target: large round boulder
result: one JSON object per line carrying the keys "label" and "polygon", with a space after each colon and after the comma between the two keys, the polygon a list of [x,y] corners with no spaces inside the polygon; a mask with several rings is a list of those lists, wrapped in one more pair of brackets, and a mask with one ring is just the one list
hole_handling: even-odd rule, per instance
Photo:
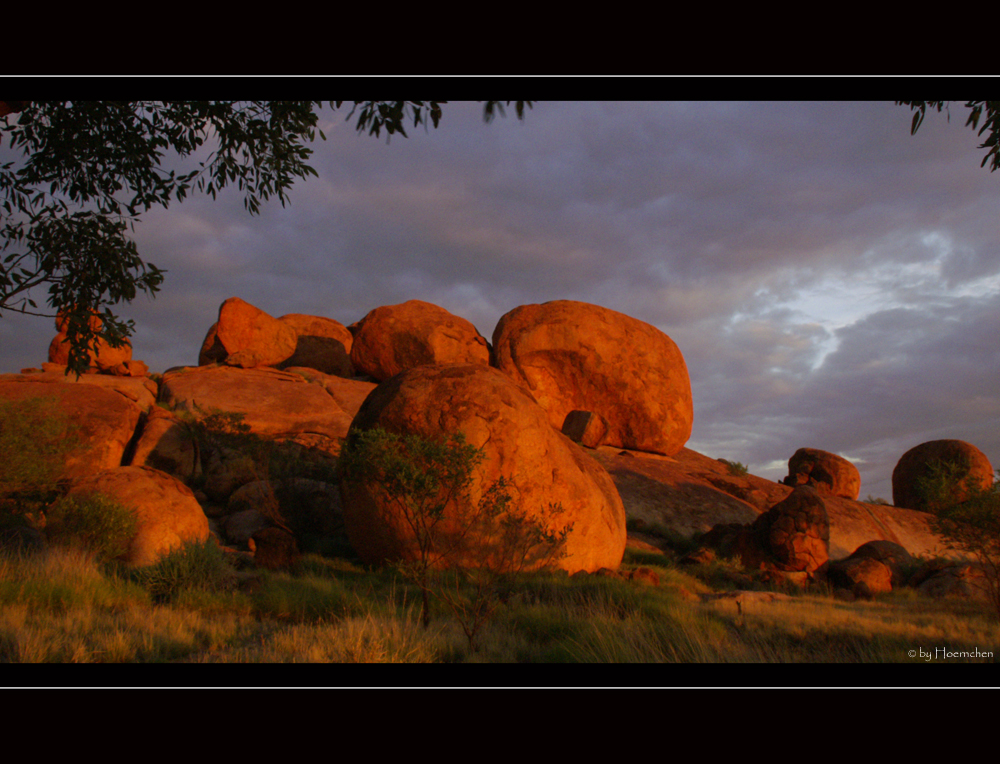
{"label": "large round boulder", "polygon": [[842,497],[852,500],[858,500],[861,482],[859,470],[849,461],[838,455],[817,449],[807,448],[799,448],[788,462],[788,473],[783,482],[788,486],[809,485],[822,494]]}
{"label": "large round boulder", "polygon": [[548,413],[551,424],[561,430],[568,415],[575,410],[592,412],[608,423],[604,445],[669,455],[679,452],[691,435],[693,419],[692,393],[687,368],[680,350],[669,336],[649,324],[606,308],[580,302],[563,300],[518,307],[501,318],[493,334],[495,366],[527,389]]}
{"label": "large round boulder", "polygon": [[[565,554],[555,565],[570,572],[617,568],[623,558],[626,538],[625,511],[609,474],[572,441],[551,427],[545,411],[521,388],[499,371],[482,364],[447,366],[421,366],[402,373],[379,385],[365,401],[352,425],[351,432],[379,428],[394,433],[441,441],[453,433],[462,433],[468,443],[482,450],[484,458],[465,500],[449,502],[444,512],[449,532],[466,528],[484,493],[501,477],[508,482],[516,511],[545,525],[553,533],[572,526],[564,545]],[[372,563],[417,557],[412,534],[392,507],[378,499],[378,491],[361,481],[341,479],[344,521],[351,544],[362,558]],[[445,564],[474,565],[492,552],[488,538],[470,543],[468,556]],[[548,512],[553,505],[561,505],[562,512],[554,516]]]}
{"label": "large round boulder", "polygon": [[209,329],[199,355],[199,365],[218,363],[245,368],[264,366],[276,366],[287,360],[295,353],[298,341],[296,330],[286,323],[274,318],[262,310],[234,296],[220,305],[218,321]]}
{"label": "large round boulder", "polygon": [[78,479],[71,484],[69,494],[76,496],[97,493],[102,494],[132,509],[138,521],[136,534],[131,541],[125,562],[136,567],[153,564],[169,551],[189,542],[205,542],[209,536],[208,520],[191,490],[176,478],[149,467],[129,466],[106,470]]}
{"label": "large round boulder", "polygon": [[489,364],[489,349],[487,341],[478,332],[472,323],[438,306],[418,300],[411,300],[401,304],[378,307],[353,326],[354,340],[351,349],[351,360],[358,373],[365,374],[379,381],[385,380],[407,369],[426,364],[463,364],[474,363]]}
{"label": "large round boulder", "polygon": [[[894,506],[923,511],[933,511],[938,508],[934,505],[946,495],[949,502],[959,503],[968,499],[977,491],[988,489],[993,483],[993,468],[987,457],[976,446],[960,440],[937,440],[923,443],[904,453],[895,467],[892,476],[893,500]],[[948,485],[931,485],[942,481]]]}
{"label": "large round boulder", "polygon": [[[89,362],[90,367],[101,372],[111,372],[120,366],[125,367],[132,359],[132,348],[130,343],[127,339],[124,345],[114,349],[104,338],[98,338],[94,347],[88,350]],[[58,333],[51,341],[48,352],[48,362],[68,366],[69,360],[70,345],[68,335],[64,333]]]}

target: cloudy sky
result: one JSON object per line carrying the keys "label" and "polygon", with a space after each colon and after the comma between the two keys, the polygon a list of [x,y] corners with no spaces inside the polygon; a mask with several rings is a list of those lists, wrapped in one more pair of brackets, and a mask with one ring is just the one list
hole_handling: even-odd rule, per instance
{"label": "cloudy sky", "polygon": [[[141,297],[120,312],[135,321],[134,355],[155,370],[196,362],[199,347],[223,300],[236,295],[276,316],[294,312],[327,316],[349,325],[376,306],[422,298],[472,321],[488,339],[501,315],[520,305],[564,298],[595,303],[652,323],[673,338],[685,356],[692,382],[695,416],[689,449],[748,464],[754,474],[780,480],[795,449],[805,446],[836,452],[854,461],[863,476],[861,494],[891,499],[891,471],[902,453],[923,441],[954,437],[973,443],[1000,467],[1000,175],[979,167],[983,152],[960,103],[953,104],[951,122],[934,112],[911,138],[909,109],[886,102],[780,102],[540,102],[520,122],[511,114],[486,126],[478,103],[449,103],[439,128],[390,141],[357,135],[345,112],[323,114],[327,142],[317,142],[312,163],[320,177],[297,183],[286,209],[273,199],[257,218],[247,215],[237,191],[212,199],[198,198],[147,214],[135,232],[142,255],[169,273],[157,299]],[[41,365],[54,332],[51,320],[8,315],[0,316],[0,372]]]}

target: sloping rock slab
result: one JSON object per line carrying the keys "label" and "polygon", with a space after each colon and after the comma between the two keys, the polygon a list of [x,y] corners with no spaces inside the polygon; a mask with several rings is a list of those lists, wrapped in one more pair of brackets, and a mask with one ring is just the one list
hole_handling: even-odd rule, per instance
{"label": "sloping rock slab", "polygon": [[[610,474],[622,499],[628,519],[641,519],[650,525],[660,525],[686,537],[706,532],[719,523],[752,523],[763,509],[718,488],[711,482],[712,478],[730,483],[737,488],[744,488],[751,483],[745,479],[730,478],[724,464],[685,448],[671,458],[630,451],[626,457],[617,449],[604,446],[589,452]],[[762,504],[767,505],[770,497],[764,494]]]}
{"label": "sloping rock slab", "polygon": [[[348,380],[314,372],[319,383],[310,383],[303,375],[267,368],[241,369],[230,367],[189,367],[164,373],[159,400],[173,410],[188,412],[197,417],[216,411],[240,413],[254,433],[272,438],[296,440],[335,453],[339,452],[339,442],[344,439],[364,395],[375,387],[370,383]],[[336,396],[327,391],[329,386],[336,390]]]}
{"label": "sloping rock slab", "polygon": [[89,385],[104,388],[117,393],[138,406],[145,414],[155,405],[158,390],[156,383],[147,377],[132,377],[95,374],[83,374],[78,379],[74,373],[66,375],[64,371],[65,367],[58,371],[46,371],[27,374],[0,374],[0,381],[22,381],[44,383],[57,383]]}
{"label": "sloping rock slab", "polygon": [[0,398],[17,401],[33,398],[53,398],[53,411],[63,414],[76,430],[71,437],[81,444],[67,458],[63,477],[72,478],[87,475],[97,471],[120,466],[127,447],[134,434],[142,413],[139,405],[113,390],[92,384],[60,383],[76,377],[54,378],[60,375],[31,374],[27,375],[0,375]]}

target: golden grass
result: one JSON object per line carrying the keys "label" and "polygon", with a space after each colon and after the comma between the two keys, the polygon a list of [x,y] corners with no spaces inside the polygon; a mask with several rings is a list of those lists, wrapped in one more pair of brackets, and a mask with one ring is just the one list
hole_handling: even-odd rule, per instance
{"label": "golden grass", "polygon": [[55,549],[31,558],[0,558],[0,662],[120,663],[169,662],[212,663],[539,663],[551,662],[632,663],[909,663],[925,659],[909,655],[914,650],[994,651],[1000,650],[1000,625],[986,608],[955,600],[933,601],[905,589],[872,601],[842,602],[816,593],[765,601],[758,597],[716,597],[706,582],[667,564],[655,567],[661,586],[636,585],[610,578],[533,575],[521,579],[510,597],[483,630],[472,653],[456,620],[442,607],[435,608],[429,630],[421,628],[415,591],[384,571],[371,572],[318,558],[308,560],[301,575],[265,574],[256,592],[183,590],[168,604],[156,604],[141,586],[101,570],[91,557],[76,551]]}

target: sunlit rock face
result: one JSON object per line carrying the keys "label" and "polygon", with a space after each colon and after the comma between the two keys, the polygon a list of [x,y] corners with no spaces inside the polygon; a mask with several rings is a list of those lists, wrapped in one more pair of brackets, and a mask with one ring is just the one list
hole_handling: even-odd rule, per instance
{"label": "sunlit rock face", "polygon": [[955,502],[966,501],[975,491],[989,488],[993,482],[993,468],[987,457],[975,445],[959,440],[937,440],[923,443],[904,453],[892,473],[893,501],[895,506],[924,511],[933,511],[927,500],[924,481],[932,476],[935,465],[946,464],[955,465],[954,479],[949,487],[950,498]]}
{"label": "sunlit rock face", "polygon": [[799,448],[789,461],[789,472],[783,482],[788,486],[810,485],[823,495],[838,496],[856,501],[859,497],[861,480],[859,471],[850,461],[833,453],[811,448]]}
{"label": "sunlit rock face", "polygon": [[159,399],[166,408],[200,418],[217,411],[239,415],[254,433],[271,438],[296,441],[302,445],[337,454],[355,413],[366,395],[376,386],[372,383],[326,375],[314,370],[284,371],[271,368],[245,369],[214,367],[189,367],[168,371],[163,375]]}
{"label": "sunlit rock face", "polygon": [[[473,481],[469,500],[451,502],[446,510],[446,526],[452,530],[461,527],[487,487],[502,476],[509,482],[517,510],[548,523],[547,528],[558,531],[572,524],[565,546],[566,555],[556,565],[570,572],[617,568],[623,558],[626,536],[624,507],[609,474],[580,447],[552,427],[545,412],[525,391],[499,371],[481,364],[448,366],[422,366],[403,372],[378,386],[365,401],[352,425],[352,431],[379,428],[402,435],[413,434],[438,441],[460,431],[469,443],[483,450],[485,458]],[[399,516],[364,483],[341,480],[344,522],[353,547],[368,563],[414,558],[413,536]],[[483,538],[467,560],[451,561],[472,565],[492,553],[489,541]],[[562,514],[546,518],[545,513],[552,504],[562,505]]]}
{"label": "sunlit rock face", "polygon": [[470,322],[450,313],[441,307],[418,300],[411,300],[402,304],[378,307],[370,312],[352,327],[354,339],[351,351],[351,360],[358,373],[368,375],[378,381],[383,381],[407,369],[424,364],[444,364],[489,363],[489,345]]}
{"label": "sunlit rock face", "polygon": [[494,362],[500,370],[525,387],[546,410],[553,427],[562,428],[569,413],[575,410],[589,411],[602,417],[608,426],[603,444],[667,455],[677,454],[690,437],[694,418],[690,380],[685,362],[676,344],[668,336],[649,324],[600,306],[565,300],[518,307],[501,318],[493,334]]}
{"label": "sunlit rock face", "polygon": [[68,493],[73,496],[99,493],[109,497],[131,509],[137,518],[137,528],[124,561],[133,566],[151,565],[171,550],[190,542],[205,542],[209,536],[208,520],[190,488],[175,478],[152,468],[135,466],[122,466],[77,479],[72,484]]}
{"label": "sunlit rock face", "polygon": [[199,354],[199,365],[218,363],[246,368],[262,366],[276,366],[287,360],[295,353],[299,335],[292,327],[237,297],[233,297],[225,301],[220,307],[218,321],[209,329]]}
{"label": "sunlit rock face", "polygon": [[[76,446],[66,455],[61,478],[71,478],[87,475],[96,471],[120,466],[127,447],[135,432],[143,412],[141,405],[125,395],[103,385],[91,384],[88,378],[96,375],[86,375],[80,378],[83,382],[75,382],[75,377],[52,373],[32,375],[4,375],[0,382],[0,399],[16,402],[42,398],[53,415],[66,423],[66,438]],[[46,381],[35,381],[42,377]]]}

